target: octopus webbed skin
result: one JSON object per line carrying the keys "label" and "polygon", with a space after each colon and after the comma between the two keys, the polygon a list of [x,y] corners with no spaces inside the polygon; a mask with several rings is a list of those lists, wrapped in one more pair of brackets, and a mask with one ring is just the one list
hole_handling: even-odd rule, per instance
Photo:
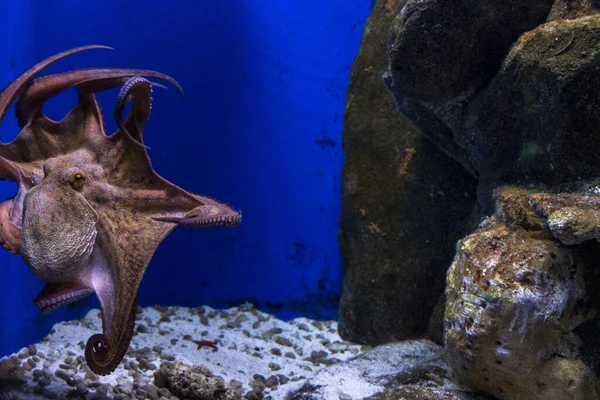
{"label": "octopus webbed skin", "polygon": [[[137,305],[137,291],[146,268],[158,246],[177,225],[190,227],[235,226],[241,223],[241,212],[214,199],[185,191],[161,177],[152,168],[142,134],[150,113],[152,85],[145,77],[164,79],[182,90],[173,78],[155,71],[123,69],[84,69],[34,79],[47,66],[73,53],[103,46],[86,46],[58,54],[31,68],[6,87],[0,95],[0,118],[4,117],[12,102],[16,100],[16,116],[22,130],[11,143],[0,143],[0,178],[17,182],[20,188],[15,196],[0,204],[0,244],[7,250],[21,255],[33,274],[47,284],[34,301],[43,313],[95,293],[99,299],[102,311],[103,332],[90,337],[85,348],[85,358],[91,370],[100,375],[109,374],[118,366],[129,346],[133,332]],[[71,87],[77,87],[79,103],[62,121],[52,121],[42,114],[42,105],[51,97]],[[117,99],[114,115],[119,129],[114,134],[106,135],[102,113],[93,93],[122,86]],[[129,102],[133,102],[129,115],[123,120],[123,110]]]}

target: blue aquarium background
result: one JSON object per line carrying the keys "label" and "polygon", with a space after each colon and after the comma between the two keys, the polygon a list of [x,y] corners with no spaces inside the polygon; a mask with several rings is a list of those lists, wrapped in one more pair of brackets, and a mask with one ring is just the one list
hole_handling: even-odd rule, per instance
{"label": "blue aquarium background", "polygon": [[[154,91],[153,113],[144,134],[156,172],[190,191],[212,196],[243,211],[243,224],[237,228],[176,229],[159,248],[146,273],[139,294],[140,306],[167,305],[228,307],[248,301],[283,319],[303,315],[315,318],[336,319],[343,272],[337,239],[341,196],[340,177],[343,160],[341,141],[346,92],[351,64],[357,52],[365,22],[372,7],[372,0],[267,0],[139,1],[106,0],[100,3],[70,0],[59,1],[6,1],[0,19],[2,61],[0,75],[2,86],[43,58],[67,49],[92,43],[112,46],[115,50],[95,50],[75,55],[52,66],[45,73],[92,67],[117,67],[155,69],[173,76],[183,86],[186,97],[183,103],[174,89]],[[20,258],[1,251],[0,355],[8,354],[45,336],[55,321],[78,318],[98,303],[94,297],[44,316],[32,304],[43,283],[34,278]],[[44,110],[50,118],[60,119],[77,103],[74,90],[50,100]],[[110,134],[117,128],[111,117],[117,90],[99,94]],[[19,131],[10,111],[0,130],[3,142],[13,139]],[[16,185],[2,181],[0,194],[2,200],[16,193]]]}

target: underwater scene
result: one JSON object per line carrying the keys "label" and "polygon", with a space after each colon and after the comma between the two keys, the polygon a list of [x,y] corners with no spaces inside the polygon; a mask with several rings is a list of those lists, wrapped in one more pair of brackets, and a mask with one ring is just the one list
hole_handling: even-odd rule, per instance
{"label": "underwater scene", "polygon": [[310,0],[54,1],[5,1],[0,21],[2,60],[0,69],[0,268],[0,400],[38,399],[363,400],[600,400],[600,289],[600,277],[600,0]]}

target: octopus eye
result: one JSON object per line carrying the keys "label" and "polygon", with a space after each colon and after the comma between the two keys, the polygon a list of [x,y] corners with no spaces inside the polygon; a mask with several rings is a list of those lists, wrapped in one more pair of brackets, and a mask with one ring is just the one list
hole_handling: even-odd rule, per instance
{"label": "octopus eye", "polygon": [[84,179],[83,175],[80,173],[76,173],[75,175],[74,173],[71,183],[71,185],[76,188],[80,188],[82,186]]}

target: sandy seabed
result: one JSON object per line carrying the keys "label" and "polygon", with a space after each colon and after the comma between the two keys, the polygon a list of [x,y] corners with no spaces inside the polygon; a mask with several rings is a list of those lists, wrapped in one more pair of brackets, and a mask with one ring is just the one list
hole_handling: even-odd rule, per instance
{"label": "sandy seabed", "polygon": [[[236,389],[243,394],[240,398],[286,399],[286,394],[302,386],[307,379],[320,369],[337,364],[360,353],[361,347],[341,340],[337,332],[337,323],[333,321],[317,321],[301,318],[286,322],[254,309],[250,304],[219,311],[209,307],[190,308],[180,307],[151,307],[138,309],[135,333],[129,351],[115,372],[108,376],[97,376],[90,371],[83,358],[83,348],[89,336],[102,331],[99,309],[91,310],[82,320],[58,323],[41,342],[24,348],[19,352],[0,361],[2,373],[7,379],[4,384],[5,398],[23,399],[54,398],[126,398],[175,399],[182,395],[173,395],[168,389],[155,386],[155,374],[163,363],[179,362],[208,369],[214,376],[222,378],[225,385]],[[359,379],[354,382],[351,377],[338,376],[335,380],[344,379],[343,389],[332,384],[334,399],[344,398],[346,389],[348,399],[373,393],[375,388],[371,388]],[[217,350],[209,347],[199,347],[194,341],[218,341]]]}
{"label": "sandy seabed", "polygon": [[[98,376],[89,369],[84,359],[84,346],[89,337],[102,331],[99,309],[91,310],[82,320],[57,323],[44,339],[0,360],[0,400],[37,399],[144,399],[159,400],[189,399],[212,400],[368,400],[386,398],[437,399],[470,399],[464,390],[451,382],[443,348],[427,340],[407,341],[366,348],[341,340],[337,332],[337,321],[317,321],[299,318],[286,322],[253,308],[251,304],[218,311],[210,307],[187,308],[183,307],[157,307],[138,308],[135,332],[128,352],[116,370],[108,376]],[[216,348],[198,346],[196,342],[217,340]],[[396,392],[395,398],[384,394],[391,390]]]}

